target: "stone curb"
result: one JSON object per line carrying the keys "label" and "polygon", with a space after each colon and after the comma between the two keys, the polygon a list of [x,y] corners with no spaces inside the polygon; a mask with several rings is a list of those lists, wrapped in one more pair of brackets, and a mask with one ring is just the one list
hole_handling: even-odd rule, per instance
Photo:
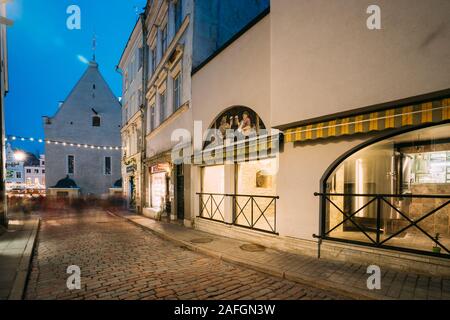
{"label": "stone curb", "polygon": [[13,286],[11,290],[9,295],[8,300],[22,300],[24,295],[27,283],[30,270],[32,257],[36,242],[36,239],[40,225],[41,220],[39,217],[34,224],[33,229],[25,247],[14,281]]}
{"label": "stone curb", "polygon": [[331,290],[335,293],[347,296],[356,300],[379,300],[383,299],[379,295],[371,294],[356,288],[352,288],[350,292],[347,286],[341,285],[315,277],[308,276],[308,278],[300,274],[287,271],[282,271],[260,265],[248,260],[230,255],[225,255],[212,250],[202,248],[186,241],[180,240],[165,233],[139,223],[125,216],[109,211],[107,212],[112,215],[126,220],[143,229],[150,231],[161,238],[165,239],[187,248],[192,251],[201,253],[239,266],[244,267],[273,276],[281,278],[320,289],[325,290]]}

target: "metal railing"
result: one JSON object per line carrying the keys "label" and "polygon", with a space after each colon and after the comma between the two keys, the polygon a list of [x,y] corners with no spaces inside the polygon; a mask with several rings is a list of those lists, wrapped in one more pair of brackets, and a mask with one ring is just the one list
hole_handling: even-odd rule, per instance
{"label": "metal railing", "polygon": [[[199,193],[196,193],[199,195],[199,217],[247,228],[276,234],[276,203],[279,196],[250,195],[244,194]],[[224,212],[225,210],[225,203],[227,198],[231,198],[232,214],[232,222],[226,221]]]}
{"label": "metal railing", "polygon": [[[199,196],[199,203],[200,217],[207,219],[221,222],[225,222],[224,213],[222,209],[224,210],[224,201],[226,196],[225,194],[209,193],[197,193]],[[223,209],[221,207],[223,203]]]}
{"label": "metal railing", "polygon": [[[416,248],[386,244],[406,231],[413,227],[419,230],[419,234],[425,235],[435,246],[443,249],[448,254],[432,253],[443,256],[449,257],[450,251],[439,239],[436,235],[430,235],[429,231],[424,227],[418,224],[446,207],[450,202],[450,195],[423,195],[401,194],[363,194],[341,193],[314,193],[314,196],[321,196],[322,219],[320,236],[313,236],[323,239],[335,240],[373,246],[412,252],[428,254],[432,252]],[[411,213],[404,213],[395,203],[395,199],[399,200],[428,199],[441,200],[442,203],[437,203],[434,208],[426,212],[414,213],[415,217],[411,217]],[[364,198],[368,200],[357,209],[352,212],[345,212],[346,210],[340,208],[330,197],[341,197],[353,200],[356,198]],[[330,234],[346,224],[350,223],[354,230],[362,235],[369,240],[369,242],[341,237],[337,238]],[[357,214],[369,209],[370,205],[375,206],[374,225],[367,226],[357,221]],[[342,221],[333,226],[327,226],[326,224],[331,222],[328,215],[330,214],[330,206],[336,209],[337,213],[342,215]],[[388,231],[386,227],[387,223],[393,221],[401,221],[403,225]],[[392,213],[396,214],[398,218],[394,219],[387,216]]]}

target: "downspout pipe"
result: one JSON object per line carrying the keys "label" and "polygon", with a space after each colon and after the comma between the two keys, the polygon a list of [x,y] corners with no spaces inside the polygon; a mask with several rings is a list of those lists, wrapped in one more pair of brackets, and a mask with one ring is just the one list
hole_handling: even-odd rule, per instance
{"label": "downspout pipe", "polygon": [[142,100],[141,109],[142,124],[141,135],[141,154],[140,169],[141,175],[140,182],[141,186],[140,191],[141,191],[140,198],[140,214],[143,214],[143,209],[145,205],[146,187],[146,168],[144,164],[144,161],[146,157],[146,142],[147,120],[147,101],[146,97],[147,87],[148,54],[147,45],[147,37],[148,31],[146,26],[147,6],[144,12],[140,14],[140,18],[142,26],[142,57],[143,61],[142,74],[142,86],[141,95],[142,93],[141,102]]}

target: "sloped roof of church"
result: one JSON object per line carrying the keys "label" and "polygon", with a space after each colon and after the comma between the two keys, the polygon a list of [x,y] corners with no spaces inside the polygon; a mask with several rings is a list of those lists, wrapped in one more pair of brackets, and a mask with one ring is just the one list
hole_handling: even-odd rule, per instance
{"label": "sloped roof of church", "polygon": [[[109,107],[117,107],[117,111],[120,111],[121,105],[117,97],[115,96],[110,87],[100,72],[98,63],[94,61],[90,61],[87,68],[81,77],[72,89],[65,100],[52,118],[57,117],[58,113],[65,109],[66,105],[73,105],[73,100],[80,99],[84,99],[91,96],[94,92],[102,96],[102,102],[106,99],[112,102],[105,104],[104,102],[100,103]],[[87,108],[89,103],[89,109],[91,109],[92,103],[94,101],[85,102]]]}

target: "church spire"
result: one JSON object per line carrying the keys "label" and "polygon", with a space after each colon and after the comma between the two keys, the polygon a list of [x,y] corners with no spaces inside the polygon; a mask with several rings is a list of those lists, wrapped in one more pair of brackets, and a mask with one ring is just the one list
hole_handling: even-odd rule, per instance
{"label": "church spire", "polygon": [[93,34],[92,45],[93,58],[92,61],[95,62],[96,60],[96,37],[95,33]]}

